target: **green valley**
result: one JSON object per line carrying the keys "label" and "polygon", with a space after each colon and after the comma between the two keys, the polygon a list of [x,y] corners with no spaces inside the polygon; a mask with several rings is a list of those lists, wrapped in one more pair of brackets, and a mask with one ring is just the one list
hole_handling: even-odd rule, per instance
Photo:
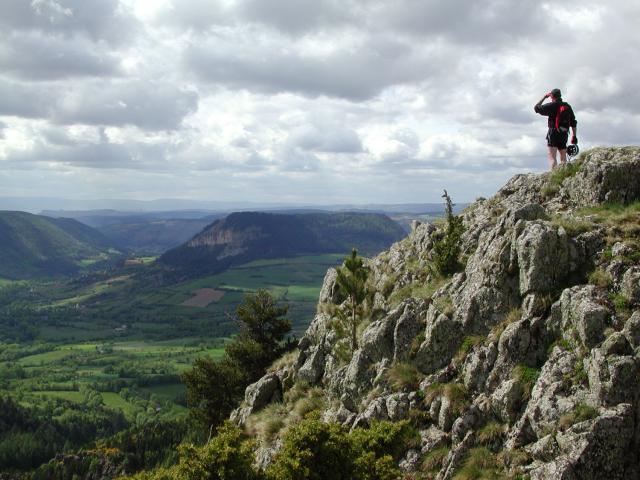
{"label": "green valley", "polygon": [[[98,273],[71,280],[3,282],[0,287],[0,322],[2,326],[0,350],[0,395],[10,393],[25,404],[36,405],[48,399],[59,399],[81,404],[89,399],[123,412],[130,421],[147,414],[175,416],[185,412],[184,389],[179,376],[200,356],[219,356],[226,339],[237,331],[233,312],[245,294],[263,288],[288,306],[294,334],[300,334],[313,316],[322,280],[327,269],[339,263],[344,256],[337,254],[320,255],[256,261],[237,266],[216,275],[172,285],[155,286],[142,274],[149,265],[148,261],[107,272]],[[208,289],[219,292],[219,298],[203,306],[184,305],[200,291]]]}

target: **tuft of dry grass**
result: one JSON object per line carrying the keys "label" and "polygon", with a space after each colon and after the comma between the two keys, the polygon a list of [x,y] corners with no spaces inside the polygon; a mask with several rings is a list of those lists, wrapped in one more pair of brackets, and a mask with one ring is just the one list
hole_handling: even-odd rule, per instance
{"label": "tuft of dry grass", "polygon": [[283,369],[287,367],[293,367],[298,357],[299,352],[298,348],[292,351],[285,354],[276,360],[268,367],[267,372],[272,373]]}
{"label": "tuft of dry grass", "polygon": [[588,277],[588,282],[593,285],[603,288],[610,288],[613,282],[611,275],[602,268],[597,268],[589,274]]}
{"label": "tuft of dry grass", "polygon": [[400,362],[396,362],[386,371],[387,379],[394,388],[396,390],[416,390],[421,380],[422,376],[418,371],[416,367],[409,363]]}
{"label": "tuft of dry grass", "polygon": [[430,451],[424,458],[421,465],[421,471],[426,472],[433,473],[439,471],[442,467],[443,463],[450,451],[450,447],[445,446]]}

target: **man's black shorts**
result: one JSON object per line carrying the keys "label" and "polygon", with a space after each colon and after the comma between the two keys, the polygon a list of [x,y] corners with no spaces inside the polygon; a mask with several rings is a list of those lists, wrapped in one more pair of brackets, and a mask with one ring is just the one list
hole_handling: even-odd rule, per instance
{"label": "man's black shorts", "polygon": [[549,128],[546,138],[548,147],[555,147],[559,149],[559,150],[563,150],[567,148],[568,136],[568,131],[564,132],[557,130],[554,128]]}

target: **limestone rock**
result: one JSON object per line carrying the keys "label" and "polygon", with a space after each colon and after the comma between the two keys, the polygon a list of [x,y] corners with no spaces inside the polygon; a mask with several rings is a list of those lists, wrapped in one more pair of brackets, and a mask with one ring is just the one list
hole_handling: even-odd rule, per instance
{"label": "limestone rock", "polygon": [[640,390],[638,382],[640,375],[640,359],[631,355],[620,355],[612,354],[603,348],[597,348],[592,350],[587,362],[587,371],[591,392],[599,404],[605,406],[613,406],[623,402],[634,403],[638,402]]}
{"label": "limestone rock", "polygon": [[583,162],[579,172],[574,176],[565,180],[563,184],[563,190],[571,203],[577,206],[587,206],[601,204],[607,202],[630,203],[640,198],[640,150],[634,147],[608,148],[593,149],[581,155]]}
{"label": "limestone rock", "polygon": [[603,338],[604,329],[611,315],[609,310],[593,285],[571,287],[573,288],[563,290],[559,303],[552,308],[556,309],[552,313],[554,320],[560,323],[554,326],[565,338],[571,339],[572,331],[576,332],[581,343],[589,348],[596,346]]}
{"label": "limestone rock", "polygon": [[325,356],[321,345],[316,345],[310,351],[303,365],[298,369],[297,376],[298,380],[304,381],[315,385],[322,377],[324,373],[325,361]]}
{"label": "limestone rock", "polygon": [[461,342],[461,325],[443,314],[436,316],[436,310],[431,306],[429,310],[431,318],[427,320],[425,339],[421,345],[416,355],[415,363],[419,370],[424,373],[431,373],[449,363],[453,355],[458,349]]}
{"label": "limestone rock", "polygon": [[337,278],[337,272],[335,268],[329,268],[326,273],[324,278],[319,297],[319,304],[328,303],[336,304],[339,299],[339,290],[338,286],[336,282]]}
{"label": "limestone rock", "polygon": [[628,404],[621,404],[616,407],[606,411],[596,419],[584,421],[573,426],[565,432],[558,433],[556,440],[561,454],[549,462],[538,466],[530,471],[531,480],[540,480],[553,478],[589,480],[610,479],[618,480],[633,478],[633,473],[637,473],[634,466],[637,462],[638,452],[633,450],[634,424],[634,414],[632,406]]}
{"label": "limestone rock", "polygon": [[623,274],[621,288],[621,292],[626,299],[632,304],[640,304],[640,266],[635,266],[630,268]]}
{"label": "limestone rock", "polygon": [[636,310],[630,317],[625,324],[623,332],[629,342],[634,349],[640,347],[640,310]]}
{"label": "limestone rock", "polygon": [[532,292],[547,293],[552,291],[562,284],[569,272],[569,239],[563,228],[558,229],[549,224],[542,222],[529,222],[517,240],[516,249],[519,268],[519,280],[520,294],[524,296]]}
{"label": "limestone rock", "polygon": [[279,377],[274,373],[266,375],[255,383],[248,386],[245,391],[245,402],[252,410],[254,412],[259,410],[268,404],[274,402],[281,401],[282,397],[281,387]]}

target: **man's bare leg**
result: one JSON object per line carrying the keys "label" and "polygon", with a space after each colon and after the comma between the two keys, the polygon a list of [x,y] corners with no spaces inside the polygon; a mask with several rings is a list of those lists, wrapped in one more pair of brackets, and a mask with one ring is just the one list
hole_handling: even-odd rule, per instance
{"label": "man's bare leg", "polygon": [[[548,147],[548,153],[549,169],[552,170],[556,167],[556,154],[558,150],[556,147]],[[565,149],[565,153],[566,155],[566,151]]]}
{"label": "man's bare leg", "polygon": [[560,151],[559,149],[560,159],[560,164],[564,166],[566,163],[566,158],[567,150],[565,149],[561,149]]}

